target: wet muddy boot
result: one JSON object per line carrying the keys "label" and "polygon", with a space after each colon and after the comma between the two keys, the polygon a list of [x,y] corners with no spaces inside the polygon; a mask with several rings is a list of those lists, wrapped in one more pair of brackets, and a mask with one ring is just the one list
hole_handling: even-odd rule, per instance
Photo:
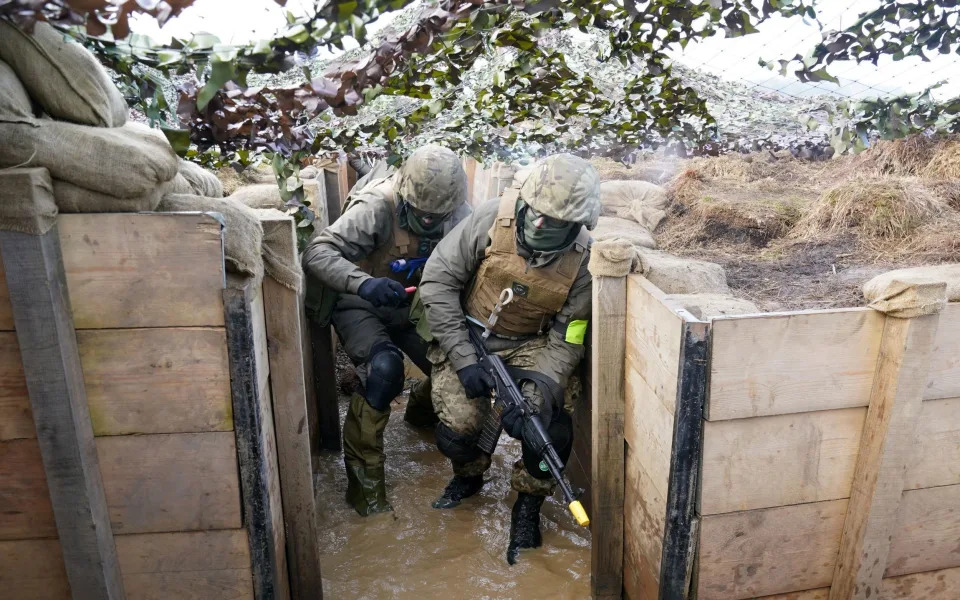
{"label": "wet muddy boot", "polygon": [[365,516],[376,513],[391,511],[392,507],[386,497],[384,467],[383,434],[386,427],[390,411],[379,411],[371,407],[361,395],[354,393],[351,397],[343,431],[344,460],[348,482],[346,500],[360,515]]}
{"label": "wet muddy boot", "polygon": [[424,379],[418,380],[411,386],[407,405],[404,416],[404,420],[411,425],[418,428],[432,428],[438,423],[439,419],[434,410],[431,397],[431,391],[432,387],[430,377]]}
{"label": "wet muddy boot", "polygon": [[442,495],[432,503],[433,508],[440,509],[447,509],[452,508],[460,504],[463,499],[473,496],[483,487],[483,475],[467,476],[455,475],[445,489]]}
{"label": "wet muddy boot", "polygon": [[510,565],[515,564],[520,548],[536,548],[541,546],[542,542],[540,527],[540,510],[545,498],[544,496],[536,496],[520,492],[514,505],[512,511],[510,538],[507,554],[507,560]]}

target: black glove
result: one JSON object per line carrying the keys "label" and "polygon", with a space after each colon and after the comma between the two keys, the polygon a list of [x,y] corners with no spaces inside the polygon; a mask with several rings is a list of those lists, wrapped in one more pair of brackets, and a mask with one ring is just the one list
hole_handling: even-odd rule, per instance
{"label": "black glove", "polygon": [[522,439],[524,420],[519,409],[513,406],[506,406],[501,414],[501,425],[506,433],[515,439]]}
{"label": "black glove", "polygon": [[372,278],[361,284],[358,290],[358,295],[365,300],[377,307],[385,306],[390,307],[396,307],[402,304],[407,298],[407,294],[403,285],[398,282],[388,278]]}
{"label": "black glove", "polygon": [[479,364],[472,364],[457,371],[458,377],[466,392],[468,398],[489,397],[492,390],[495,389],[496,383],[492,376]]}

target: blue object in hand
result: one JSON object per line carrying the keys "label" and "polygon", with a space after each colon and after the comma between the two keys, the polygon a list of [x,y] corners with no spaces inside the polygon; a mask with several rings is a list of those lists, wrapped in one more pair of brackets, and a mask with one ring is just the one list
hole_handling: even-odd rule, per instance
{"label": "blue object in hand", "polygon": [[417,258],[401,258],[390,262],[389,266],[392,272],[399,273],[407,271],[407,277],[408,279],[419,269],[423,267],[427,260],[427,257],[419,257]]}

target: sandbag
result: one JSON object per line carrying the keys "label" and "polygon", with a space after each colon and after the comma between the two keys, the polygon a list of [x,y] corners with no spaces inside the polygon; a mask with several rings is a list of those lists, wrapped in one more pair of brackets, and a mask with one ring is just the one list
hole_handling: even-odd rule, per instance
{"label": "sandbag", "polygon": [[156,210],[163,212],[189,212],[194,211],[219,213],[224,218],[224,251],[227,269],[252,277],[259,283],[263,278],[264,267],[261,251],[263,239],[263,230],[258,216],[255,211],[231,198],[212,198],[198,195],[184,194],[165,194]]}
{"label": "sandbag", "polygon": [[310,165],[301,169],[298,176],[302,179],[316,179],[321,175],[321,171],[316,166]]}
{"label": "sandbag", "polygon": [[96,191],[85,189],[68,182],[60,180],[53,180],[53,191],[56,204],[61,213],[89,213],[154,211],[165,194],[173,191],[173,181],[162,183],[142,195],[128,198],[122,198]]}
{"label": "sandbag", "polygon": [[130,123],[120,128],[99,128],[38,118],[35,126],[21,123],[0,123],[0,168],[20,165],[46,167],[54,178],[68,182],[80,187],[119,197],[130,198],[145,195],[159,184],[171,180],[177,174],[178,158],[162,132],[137,123]]}
{"label": "sandbag", "polygon": [[655,250],[639,249],[640,272],[657,287],[667,294],[692,294],[709,293],[730,294],[723,268],[719,264],[679,257]]}
{"label": "sandbag", "polygon": [[726,294],[701,293],[699,294],[671,294],[666,296],[667,301],[680,306],[694,315],[697,319],[704,320],[720,316],[761,313],[760,309],[751,301]]}
{"label": "sandbag", "polygon": [[595,241],[602,241],[616,239],[626,240],[633,245],[648,248],[656,248],[656,244],[650,232],[637,222],[621,218],[602,216],[598,219],[597,226],[590,232]]}
{"label": "sandbag", "polygon": [[954,302],[960,301],[960,263],[916,267],[899,269],[880,274],[864,284],[862,289],[864,296],[868,301],[873,302],[879,299],[881,295],[886,293],[891,283],[895,280],[906,283],[924,283],[932,281],[942,281],[946,283],[946,289],[947,301]]}
{"label": "sandbag", "polygon": [[291,235],[289,227],[285,226],[283,222],[292,219],[282,212],[274,209],[254,209],[261,223],[263,230],[263,238],[261,252],[263,258],[265,273],[284,286],[299,292],[302,286],[303,272],[298,257],[295,235]]}
{"label": "sandbag", "polygon": [[274,183],[268,184],[261,184],[242,186],[227,197],[255,209],[283,209],[285,203],[281,198],[278,186]]}
{"label": "sandbag", "polygon": [[0,171],[0,230],[12,231],[34,235],[44,234],[55,224],[58,210],[53,198],[53,191],[49,173],[45,168],[19,168]]}
{"label": "sandbag", "polygon": [[36,22],[32,35],[21,30],[8,22],[0,20],[0,58],[10,65],[32,98],[52,117],[82,124],[101,127],[120,127],[127,121],[127,107],[124,99],[105,70],[91,53],[74,41],[68,40],[47,23]]}
{"label": "sandbag", "polygon": [[10,66],[0,61],[0,121],[33,124],[34,116],[29,95]]}
{"label": "sandbag", "polygon": [[646,181],[630,180],[603,181],[600,186],[600,195],[603,215],[615,216],[624,212],[634,213],[642,206],[650,207],[662,210],[666,208],[668,201],[665,191],[662,187]]}
{"label": "sandbag", "polygon": [[193,194],[217,198],[223,197],[223,188],[218,178],[212,173],[195,163],[181,159],[179,163],[178,173],[187,181]]}

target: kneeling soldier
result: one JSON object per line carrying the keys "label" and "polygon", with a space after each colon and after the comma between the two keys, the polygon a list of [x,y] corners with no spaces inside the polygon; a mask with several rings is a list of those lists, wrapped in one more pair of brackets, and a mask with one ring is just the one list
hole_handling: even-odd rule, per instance
{"label": "kneeling soldier", "polygon": [[[440,243],[425,267],[420,290],[431,334],[436,341],[428,355],[433,365],[433,403],[440,419],[436,431],[438,448],[452,461],[454,476],[433,507],[450,508],[478,492],[492,458],[476,446],[484,422],[491,412],[492,377],[481,367],[466,327],[482,330],[505,288],[512,290],[513,300],[503,307],[485,342],[486,349],[503,357],[519,383],[525,398],[539,410],[539,417],[564,463],[572,450],[572,397],[580,386],[571,377],[584,355],[583,341],[591,306],[591,278],[587,270],[590,238],[587,229],[596,225],[600,210],[598,174],[588,162],[570,154],[550,156],[535,167],[520,188],[508,188],[499,199],[483,204]],[[519,493],[512,512],[511,534],[507,557],[512,565],[520,548],[537,547],[541,542],[539,515],[544,498],[553,492],[554,483],[534,450],[523,441],[522,459],[515,463],[511,486]],[[513,410],[501,414],[503,429],[513,437],[523,440],[523,424]]]}
{"label": "kneeling soldier", "polygon": [[[326,288],[325,294],[335,298],[330,317],[345,350],[358,369],[364,393],[352,395],[343,430],[344,459],[348,481],[347,501],[362,515],[392,510],[385,492],[383,435],[389,416],[391,401],[402,392],[404,381],[404,353],[429,376],[430,364],[426,357],[427,346],[409,321],[409,298],[405,289],[418,283],[422,265],[445,233],[471,212],[466,202],[466,175],[457,156],[448,149],[432,145],[417,149],[394,175],[373,183],[356,194],[342,216],[312,241],[303,255],[304,270]],[[417,394],[412,391],[407,415],[416,410]],[[431,413],[427,385],[422,408]]]}

